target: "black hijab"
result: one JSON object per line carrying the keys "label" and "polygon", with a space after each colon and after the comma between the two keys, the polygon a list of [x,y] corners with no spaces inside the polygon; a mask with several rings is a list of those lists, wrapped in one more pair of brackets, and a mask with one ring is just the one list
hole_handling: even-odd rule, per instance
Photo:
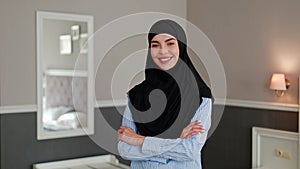
{"label": "black hijab", "polygon": [[[147,57],[145,73],[145,80],[131,89],[128,93],[130,102],[129,107],[132,113],[133,119],[137,127],[139,134],[146,136],[156,136],[162,138],[178,138],[183,130],[190,122],[199,106],[202,102],[202,97],[212,98],[211,92],[209,88],[202,79],[191,62],[187,52],[187,42],[185,33],[181,26],[175,22],[170,20],[160,20],[153,25],[149,31],[148,38],[149,47]],[[179,48],[179,57],[178,61],[174,67],[165,71],[160,69],[152,60],[150,48],[152,39],[156,34],[166,33],[173,36],[177,39]]]}

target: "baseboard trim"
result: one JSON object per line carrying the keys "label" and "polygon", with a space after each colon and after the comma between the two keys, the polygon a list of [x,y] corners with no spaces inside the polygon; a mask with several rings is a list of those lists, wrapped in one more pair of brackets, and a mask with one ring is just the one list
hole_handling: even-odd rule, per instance
{"label": "baseboard trim", "polygon": [[[244,100],[230,99],[226,99],[226,106],[242,107],[247,108],[261,109],[274,110],[285,111],[294,112],[298,112],[299,110],[299,105],[297,104],[290,104],[282,103],[268,102],[256,101]],[[16,105],[12,106],[0,106],[0,114],[24,113],[37,112],[37,105]],[[127,104],[127,100],[119,99],[121,100],[98,100],[95,105],[94,107],[96,108],[101,107],[99,108],[115,107],[119,107],[124,106]],[[224,99],[215,99],[215,104],[217,105],[221,105],[224,103]]]}

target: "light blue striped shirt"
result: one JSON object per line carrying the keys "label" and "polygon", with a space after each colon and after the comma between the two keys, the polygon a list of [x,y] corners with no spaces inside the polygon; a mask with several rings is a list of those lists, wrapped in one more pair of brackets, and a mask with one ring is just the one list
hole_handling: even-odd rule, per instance
{"label": "light blue striped shirt", "polygon": [[[190,138],[186,139],[165,139],[154,137],[146,137],[142,146],[133,146],[119,140],[118,146],[118,150],[122,158],[129,160],[131,160],[131,169],[201,169],[201,150],[207,138],[207,134],[211,124],[211,120],[212,102],[210,98],[203,98],[203,101],[191,121],[192,122],[198,120],[202,123],[199,124],[205,127],[205,132],[196,135]],[[138,133],[137,129],[133,120],[130,110],[127,106],[124,112],[122,123],[122,125],[132,128],[136,132]]]}

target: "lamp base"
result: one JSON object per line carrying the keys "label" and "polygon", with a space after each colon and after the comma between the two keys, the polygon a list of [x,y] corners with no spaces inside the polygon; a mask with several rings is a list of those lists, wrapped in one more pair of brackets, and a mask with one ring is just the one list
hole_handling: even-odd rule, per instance
{"label": "lamp base", "polygon": [[284,91],[282,90],[275,90],[276,96],[279,97],[280,97],[284,95]]}

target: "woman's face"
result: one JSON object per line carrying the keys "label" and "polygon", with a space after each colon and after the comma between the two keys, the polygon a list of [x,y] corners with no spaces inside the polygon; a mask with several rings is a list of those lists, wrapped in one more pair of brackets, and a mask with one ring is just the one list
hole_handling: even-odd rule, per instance
{"label": "woman's face", "polygon": [[168,34],[162,33],[164,34],[159,34],[155,35],[151,41],[150,47],[151,49],[151,55],[153,60],[157,66],[163,70],[168,70],[175,66],[179,58],[179,48],[177,39],[173,36]]}

